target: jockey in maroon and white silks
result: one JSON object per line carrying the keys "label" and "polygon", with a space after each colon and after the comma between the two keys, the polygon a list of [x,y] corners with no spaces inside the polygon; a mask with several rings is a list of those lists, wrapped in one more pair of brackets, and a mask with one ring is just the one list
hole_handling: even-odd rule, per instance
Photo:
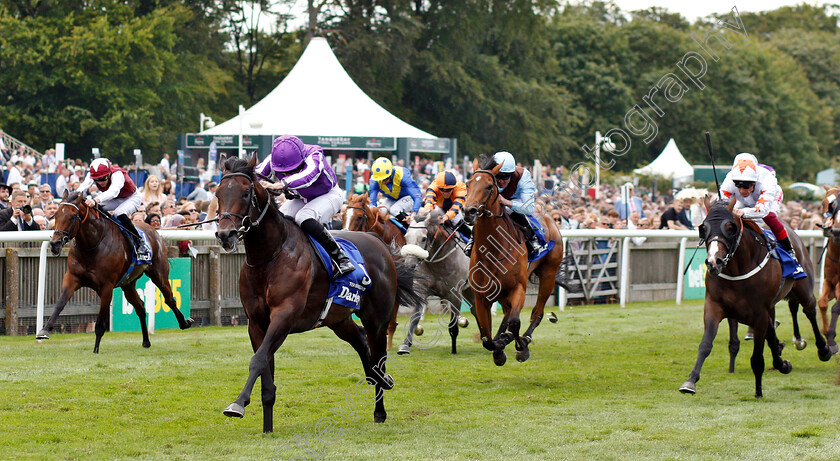
{"label": "jockey in maroon and white silks", "polygon": [[104,158],[94,159],[90,166],[90,169],[76,191],[83,194],[87,193],[94,184],[99,192],[96,196],[85,198],[85,204],[93,208],[98,202],[105,211],[111,211],[113,215],[132,235],[139,259],[146,259],[151,257],[151,251],[140,236],[130,217],[139,207],[142,203],[142,196],[126,171]]}
{"label": "jockey in maroon and white silks", "polygon": [[757,220],[761,219],[771,230],[782,248],[796,258],[787,231],[778,216],[783,195],[782,189],[779,185],[774,172],[770,167],[758,163],[757,158],[751,153],[740,153],[735,157],[732,168],[721,185],[721,191],[726,201],[735,196],[737,203],[733,213],[747,219]]}
{"label": "jockey in maroon and white silks", "polygon": [[271,154],[254,169],[256,173],[266,178],[276,177],[278,181],[273,183],[266,181],[260,181],[265,189],[295,192],[301,197],[288,199],[280,208],[281,213],[294,219],[303,230],[317,240],[329,254],[337,268],[334,279],[346,274],[356,269],[323,225],[330,220],[340,209],[345,197],[344,191],[339,187],[335,173],[326,160],[323,150],[320,146],[305,144],[296,136],[284,135],[274,140]]}

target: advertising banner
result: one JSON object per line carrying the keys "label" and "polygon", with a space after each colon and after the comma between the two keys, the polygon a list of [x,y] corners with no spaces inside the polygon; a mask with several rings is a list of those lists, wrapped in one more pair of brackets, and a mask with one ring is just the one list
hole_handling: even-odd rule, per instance
{"label": "advertising banner", "polygon": [[707,267],[705,266],[706,252],[706,248],[699,248],[696,253],[693,260],[691,259],[695,249],[685,249],[685,262],[692,260],[691,264],[684,277],[684,299],[705,299],[705,280]]}
{"label": "advertising banner", "polygon": [[[144,273],[137,281],[135,286],[147,312],[147,324],[150,332],[163,328],[179,328],[178,323],[170,308],[164,301],[162,293]],[[190,315],[191,281],[191,258],[169,258],[170,266],[169,281],[177,307],[187,319]],[[139,320],[132,305],[126,300],[122,289],[116,288],[113,295],[111,311],[111,331],[140,331]]]}

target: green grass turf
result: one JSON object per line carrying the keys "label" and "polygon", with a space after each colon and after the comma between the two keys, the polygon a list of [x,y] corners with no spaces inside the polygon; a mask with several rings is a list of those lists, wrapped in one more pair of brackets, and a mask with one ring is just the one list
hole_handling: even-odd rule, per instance
{"label": "green grass turf", "polygon": [[[202,328],[184,332],[163,330],[152,336],[152,349],[142,349],[138,333],[107,333],[98,355],[92,354],[94,335],[58,335],[38,345],[33,337],[0,337],[0,459],[303,459],[367,460],[608,459],[840,459],[840,393],[837,358],[825,363],[818,360],[810,326],[802,332],[810,344],[804,351],[796,351],[791,342],[791,320],[786,308],[779,304],[780,337],[789,343],[783,354],[795,367],[789,376],[771,370],[768,351],[763,400],[754,399],[754,383],[749,361],[753,342],[743,342],[735,373],[728,374],[727,327],[722,327],[693,397],[677,392],[693,365],[702,332],[702,303],[692,302],[678,306],[668,303],[576,307],[560,313],[557,325],[546,321],[537,329],[528,363],[516,363],[512,344],[505,367],[496,367],[476,338],[475,320],[461,332],[458,356],[450,356],[448,334],[426,350],[414,349],[410,356],[393,356],[405,369],[389,366],[397,385],[384,396],[389,419],[383,424],[373,424],[372,409],[356,395],[356,383],[363,377],[359,360],[350,347],[325,329],[291,336],[276,354],[277,397],[274,434],[263,435],[259,381],[244,419],[225,418],[221,411],[236,398],[246,379],[251,352],[245,327]],[[422,340],[432,342],[437,329],[434,316],[428,316]],[[342,417],[353,409],[357,418]],[[399,330],[395,345],[405,336]]]}

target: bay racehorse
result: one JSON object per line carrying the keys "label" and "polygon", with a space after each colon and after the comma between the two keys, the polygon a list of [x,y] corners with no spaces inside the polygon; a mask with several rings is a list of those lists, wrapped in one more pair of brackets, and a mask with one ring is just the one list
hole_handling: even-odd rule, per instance
{"label": "bay racehorse", "polygon": [[[255,177],[256,155],[248,161],[233,157],[224,161],[222,178],[216,193],[219,208],[217,237],[224,251],[232,251],[241,239],[244,243],[246,257],[239,275],[240,297],[248,318],[248,331],[254,354],[250,362],[249,374],[244,387],[237,399],[224,410],[226,416],[243,417],[257,378],[261,378],[261,394],[263,409],[263,432],[273,431],[273,407],[276,395],[274,380],[274,355],[289,334],[307,331],[319,326],[326,326],[355,349],[361,359],[365,374],[364,384],[375,388],[374,422],[385,422],[386,416],[382,392],[393,387],[393,380],[386,372],[386,327],[399,303],[414,305],[423,300],[414,292],[411,269],[402,264],[395,264],[387,246],[376,235],[359,232],[334,232],[336,236],[344,238],[355,244],[363,257],[371,286],[361,296],[359,312],[335,303],[325,311],[330,277],[307,236],[293,220],[279,213],[276,203]],[[355,311],[360,318],[362,326],[357,325],[351,317]]]}
{"label": "bay racehorse", "polygon": [[[416,266],[417,273],[416,283],[424,285],[420,291],[447,301],[451,314],[448,322],[443,324],[448,329],[451,339],[451,354],[457,354],[456,344],[459,326],[466,325],[466,319],[460,316],[460,307],[463,300],[467,301],[473,310],[474,297],[468,281],[469,259],[461,250],[457,242],[457,230],[443,225],[445,215],[439,207],[427,212],[421,209],[413,218],[405,237],[407,244],[401,248],[401,254],[407,263]],[[422,315],[422,306],[412,312],[406,331],[406,337],[399,349],[400,354],[408,354],[414,340],[414,333]],[[423,344],[433,344],[437,342],[439,332],[435,332],[435,336]]]}
{"label": "bay racehorse", "polygon": [[[840,199],[838,195],[840,188],[836,186],[832,188],[826,187],[826,195],[822,202],[822,211],[823,220],[822,227],[824,235],[828,240],[825,256],[825,271],[822,292],[818,300],[823,326],[823,331],[826,335],[832,354],[837,354],[840,349],[835,341],[837,319],[840,314]],[[829,324],[827,317],[828,304],[832,299],[836,300],[831,310],[831,320]]]}
{"label": "bay racehorse", "polygon": [[[803,311],[813,326],[819,358],[825,362],[831,356],[816,321],[816,300],[813,294],[814,284],[814,270],[801,239],[785,224],[789,236],[807,277],[797,280],[782,278],[782,265],[769,255],[770,250],[761,231],[746,220],[732,214],[735,198],[728,203],[720,200],[709,206],[707,197],[706,205],[709,212],[699,229],[700,237],[707,247],[706,296],[704,306],[704,332],[698,351],[697,359],[688,379],[679,389],[683,393],[694,394],[703,363],[710,353],[720,322],[725,318],[730,319],[730,330],[734,331],[735,321],[748,325],[754,330],[754,348],[751,360],[751,366],[755,379],[755,398],[762,398],[762,377],[765,366],[763,352],[766,339],[771,353],[774,367],[784,374],[790,373],[792,366],[790,362],[781,358],[781,347],[775,331],[775,306],[783,297],[803,305]],[[732,341],[737,341],[737,333],[730,333],[730,370],[737,350]]]}
{"label": "bay racehorse", "polygon": [[[496,179],[496,175],[502,167],[489,157],[474,161],[474,173],[467,183],[467,195],[464,207],[465,219],[469,224],[474,223],[474,248],[471,253],[469,279],[475,297],[475,314],[483,346],[493,352],[494,364],[501,366],[506,362],[505,347],[511,342],[515,342],[517,361],[526,361],[530,355],[528,346],[532,339],[532,334],[542,319],[545,305],[555,286],[555,277],[563,258],[562,237],[554,222],[544,215],[540,219],[547,232],[546,239],[555,242],[554,248],[539,260],[529,263],[527,250],[522,230],[515,224],[499,201],[500,193]],[[523,307],[530,274],[535,274],[539,281],[537,301],[531,315],[530,324],[524,334],[520,335],[520,313]],[[491,305],[497,301],[503,306],[504,315],[496,335],[491,341]]]}
{"label": "bay racehorse", "polygon": [[152,253],[152,264],[132,266],[133,244],[125,238],[115,221],[105,216],[107,212],[99,208],[87,207],[82,194],[65,192],[55,216],[55,230],[50,241],[50,248],[53,255],[60,254],[62,247],[72,241],[67,260],[67,270],[62,279],[62,290],[53,312],[44,328],[35,337],[39,339],[48,339],[58,317],[73,294],[81,287],[89,287],[97,293],[100,299],[100,308],[95,327],[96,335],[94,353],[98,353],[101,339],[109,325],[109,316],[114,287],[121,287],[126,299],[133,307],[139,318],[143,340],[142,347],[150,348],[145,307],[135,288],[136,281],[144,272],[162,293],[165,302],[175,316],[181,329],[187,329],[195,323],[192,318],[185,319],[176,304],[169,282],[169,264],[166,248],[158,233],[146,224],[135,224],[147,235]]}
{"label": "bay racehorse", "polygon": [[[370,206],[370,195],[366,192],[362,194],[350,194],[346,207],[344,223],[344,230],[355,231],[371,232],[380,236],[386,244],[398,251],[406,242],[405,237],[400,229],[390,219],[387,208]],[[399,311],[395,311],[392,319],[388,327],[388,335],[387,348],[391,350],[393,338],[397,325],[396,317]]]}

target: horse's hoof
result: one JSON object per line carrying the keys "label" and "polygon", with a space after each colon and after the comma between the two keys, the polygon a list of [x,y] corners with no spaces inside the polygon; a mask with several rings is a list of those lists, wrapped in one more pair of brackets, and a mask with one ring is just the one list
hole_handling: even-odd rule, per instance
{"label": "horse's hoof", "polygon": [[422,336],[424,332],[424,329],[422,325],[418,324],[415,328],[414,333],[417,336]]}
{"label": "horse's hoof", "polygon": [[50,337],[48,332],[46,329],[42,329],[36,336],[37,341],[38,340],[49,339]]}
{"label": "horse's hoof", "polygon": [[397,353],[399,354],[397,355],[405,355],[410,354],[410,346],[405,344],[402,344],[398,349]]}
{"label": "horse's hoof", "polygon": [[469,321],[466,317],[462,316],[460,316],[458,320],[458,325],[460,328],[464,328],[468,327],[469,323]]}
{"label": "horse's hoof", "polygon": [[744,339],[746,341],[750,341],[754,339],[754,336],[752,332],[749,332],[745,334]]}
{"label": "horse's hoof", "polygon": [[548,318],[551,323],[556,323],[558,322],[558,318],[556,314],[552,312],[551,312],[549,313],[548,314]]}
{"label": "horse's hoof", "polygon": [[227,407],[223,412],[225,416],[232,417],[236,417],[240,418],[244,417],[244,407],[234,402]]}
{"label": "horse's hoof", "polygon": [[818,351],[818,356],[820,360],[824,362],[830,360],[830,359],[833,355],[833,354],[830,350],[830,348],[826,348]]}
{"label": "horse's hoof", "polygon": [[374,422],[377,423],[384,423],[386,420],[387,416],[388,415],[384,413],[380,414],[375,413],[374,416]]}
{"label": "horse's hoof", "polygon": [[142,345],[143,348],[150,348],[151,346],[150,342],[148,341],[144,341]]}
{"label": "horse's hoof", "polygon": [[185,320],[185,322],[186,326],[182,329],[188,329],[195,325],[195,320],[191,317],[190,317]]}
{"label": "horse's hoof", "polygon": [[832,344],[828,345],[828,349],[830,352],[832,356],[838,354],[839,351],[840,353],[840,345],[838,345],[835,343],[836,344]]}
{"label": "horse's hoof", "polygon": [[493,358],[495,365],[499,366],[503,366],[506,362],[506,355],[504,351],[502,350],[495,350],[493,353]]}
{"label": "horse's hoof", "polygon": [[800,338],[798,339],[794,337],[793,339],[795,346],[796,349],[802,351],[800,350],[804,350],[807,346],[807,344],[806,340]]}
{"label": "horse's hoof", "polygon": [[517,352],[516,356],[516,360],[519,362],[523,362],[527,361],[530,357],[530,353],[528,348],[524,348],[523,350]]}
{"label": "horse's hoof", "polygon": [[686,381],[679,389],[680,392],[684,394],[689,394],[693,395],[696,394],[696,388],[695,383],[694,383],[690,381]]}
{"label": "horse's hoof", "polygon": [[785,360],[784,360],[782,364],[782,367],[779,369],[780,373],[785,374],[789,374],[792,370],[792,365],[789,361]]}

